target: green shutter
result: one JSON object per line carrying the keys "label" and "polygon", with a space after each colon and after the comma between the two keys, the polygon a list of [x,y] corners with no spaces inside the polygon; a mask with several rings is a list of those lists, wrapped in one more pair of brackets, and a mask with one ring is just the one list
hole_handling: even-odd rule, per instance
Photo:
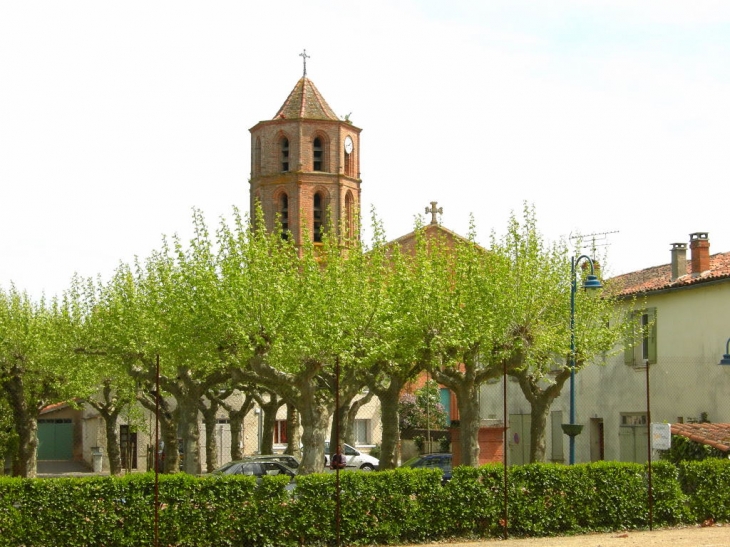
{"label": "green shutter", "polygon": [[653,308],[648,308],[647,313],[649,322],[648,343],[648,358],[649,364],[657,364],[657,311],[655,307]]}
{"label": "green shutter", "polygon": [[626,365],[633,366],[634,364],[634,346],[636,342],[637,326],[641,316],[635,313],[630,313],[627,320],[631,322],[632,327],[631,332],[631,337],[624,342],[624,361]]}

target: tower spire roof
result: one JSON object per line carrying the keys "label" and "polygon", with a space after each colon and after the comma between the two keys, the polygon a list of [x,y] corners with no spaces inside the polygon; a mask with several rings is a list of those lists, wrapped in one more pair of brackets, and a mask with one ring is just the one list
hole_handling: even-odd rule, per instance
{"label": "tower spire roof", "polygon": [[340,120],[311,81],[304,75],[297,83],[292,91],[273,119],[319,119]]}

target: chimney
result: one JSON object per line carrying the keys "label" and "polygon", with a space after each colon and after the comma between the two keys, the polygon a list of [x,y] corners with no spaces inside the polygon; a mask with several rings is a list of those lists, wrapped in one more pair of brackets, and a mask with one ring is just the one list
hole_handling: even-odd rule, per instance
{"label": "chimney", "polygon": [[686,257],[687,243],[672,243],[671,254],[671,282],[687,274],[686,261]]}
{"label": "chimney", "polygon": [[690,234],[691,266],[692,275],[697,276],[710,269],[709,250],[709,241],[707,232],[698,232]]}

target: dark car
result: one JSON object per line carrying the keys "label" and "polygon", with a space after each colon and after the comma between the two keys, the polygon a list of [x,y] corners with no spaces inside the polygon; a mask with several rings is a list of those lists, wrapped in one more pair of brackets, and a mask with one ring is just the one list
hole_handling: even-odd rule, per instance
{"label": "dark car", "polygon": [[448,453],[434,453],[417,456],[408,460],[401,465],[401,467],[420,468],[425,468],[440,469],[443,474],[442,483],[448,482],[452,476],[452,454]]}
{"label": "dark car", "polygon": [[297,470],[300,465],[299,459],[292,455],[284,454],[275,454],[271,455],[263,455],[251,456],[245,459],[249,459],[252,461],[273,461],[282,463],[292,470]]}
{"label": "dark car", "polygon": [[296,472],[280,462],[276,461],[259,461],[255,459],[240,460],[232,461],[213,471],[210,475],[237,475],[235,474],[255,476],[259,478],[265,475],[273,476],[274,475],[286,475],[292,478],[296,476]]}

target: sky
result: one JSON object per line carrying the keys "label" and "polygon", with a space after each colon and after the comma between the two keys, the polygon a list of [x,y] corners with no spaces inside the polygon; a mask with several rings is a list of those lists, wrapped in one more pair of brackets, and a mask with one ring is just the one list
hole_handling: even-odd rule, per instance
{"label": "sky", "polygon": [[670,262],[670,243],[689,242],[689,233],[709,232],[710,253],[730,251],[728,216],[730,169],[730,3],[725,1],[583,0],[543,1],[495,0],[241,1],[156,1],[0,0],[0,288],[14,286],[35,296],[62,294],[74,274],[109,279],[117,266],[160,248],[163,234],[190,237],[194,207],[202,211],[212,228],[237,208],[248,213],[251,146],[249,128],[274,116],[302,74],[302,50],[308,53],[307,74],[336,113],[361,128],[362,212],[367,217],[373,207],[391,240],[411,231],[432,200],[442,207],[441,224],[465,235],[473,217],[480,241],[487,242],[491,233],[504,234],[510,214],[520,215],[525,203],[535,208],[540,231],[548,241],[593,233],[605,256],[604,272],[612,276]]}

